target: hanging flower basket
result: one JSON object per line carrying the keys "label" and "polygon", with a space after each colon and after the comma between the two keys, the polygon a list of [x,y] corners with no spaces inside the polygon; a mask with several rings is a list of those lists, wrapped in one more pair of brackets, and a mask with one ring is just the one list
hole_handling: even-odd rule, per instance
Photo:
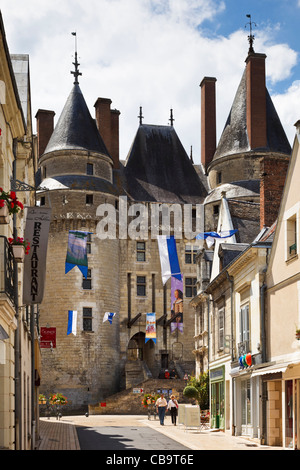
{"label": "hanging flower basket", "polygon": [[296,339],[299,340],[300,340],[300,330],[296,330]]}
{"label": "hanging flower basket", "polygon": [[[5,209],[3,208],[7,207],[8,213],[10,215],[18,213],[18,212],[24,208],[23,204],[19,201],[17,200],[16,193],[13,191],[7,192],[0,188],[0,209]],[[8,220],[6,219],[0,219],[0,221],[3,220]],[[8,221],[6,222],[0,222],[3,223],[8,223]]]}
{"label": "hanging flower basket", "polygon": [[41,394],[39,394],[39,404],[46,404],[46,399],[45,395]]}
{"label": "hanging flower basket", "polygon": [[15,261],[18,263],[22,263],[24,259],[25,254],[28,254],[30,248],[30,244],[21,237],[17,237],[16,239],[12,238],[8,238],[8,242],[10,243],[13,253]]}
{"label": "hanging flower basket", "polygon": [[50,405],[65,405],[68,403],[67,398],[60,393],[55,393],[57,394],[51,394],[49,398],[49,401]]}
{"label": "hanging flower basket", "polygon": [[[0,205],[0,224],[8,224],[9,222],[9,212],[8,207],[6,203],[4,203],[2,207]],[[1,204],[1,199],[0,202]]]}

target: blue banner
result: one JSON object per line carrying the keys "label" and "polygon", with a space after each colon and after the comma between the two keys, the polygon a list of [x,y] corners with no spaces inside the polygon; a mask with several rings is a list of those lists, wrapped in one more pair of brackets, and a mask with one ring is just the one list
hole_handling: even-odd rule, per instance
{"label": "blue banner", "polygon": [[65,266],[65,273],[67,273],[77,265],[85,278],[87,278],[88,269],[87,250],[87,237],[90,232],[74,231],[69,231],[68,245]]}

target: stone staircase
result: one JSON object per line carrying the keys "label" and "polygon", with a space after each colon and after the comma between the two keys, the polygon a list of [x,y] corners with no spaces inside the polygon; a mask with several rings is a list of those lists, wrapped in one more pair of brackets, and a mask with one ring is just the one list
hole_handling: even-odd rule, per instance
{"label": "stone staircase", "polygon": [[138,384],[115,394],[105,399],[102,403],[98,403],[93,405],[89,405],[89,415],[99,415],[103,414],[108,415],[120,414],[121,415],[125,414],[132,415],[147,415],[148,411],[142,404],[142,400],[147,392],[156,395],[158,390],[167,391],[165,395],[173,393],[177,399],[179,403],[185,403],[186,401],[183,397],[183,391],[186,385],[186,381],[179,379],[146,379]]}

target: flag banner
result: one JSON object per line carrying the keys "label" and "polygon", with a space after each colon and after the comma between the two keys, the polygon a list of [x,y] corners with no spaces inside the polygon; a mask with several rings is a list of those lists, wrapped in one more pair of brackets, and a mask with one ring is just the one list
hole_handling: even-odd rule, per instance
{"label": "flag banner", "polygon": [[170,328],[171,334],[178,329],[183,334],[183,281],[172,277],[171,280],[171,316],[178,314],[181,314],[175,318],[170,324]]}
{"label": "flag banner", "polygon": [[76,336],[77,328],[77,311],[69,310],[68,313],[68,322],[67,335],[71,334],[71,333]]}
{"label": "flag banner", "polygon": [[147,313],[146,316],[146,326],[145,343],[151,339],[152,339],[155,344],[156,342],[156,314],[154,313]]}
{"label": "flag banner", "polygon": [[213,232],[206,232],[200,233],[196,235],[196,239],[201,240],[206,240],[207,246],[210,248],[214,243],[216,238],[220,239],[221,238],[228,238],[234,235],[238,230],[227,230],[225,231],[217,232],[211,231]]}
{"label": "flag banner", "polygon": [[88,271],[87,248],[87,237],[90,232],[76,231],[69,231],[68,245],[65,266],[65,274],[67,273],[77,265],[85,278],[87,278]]}
{"label": "flag banner", "polygon": [[117,314],[110,312],[105,312],[103,320],[103,322],[108,321],[109,321],[110,324],[112,324],[113,317]]}
{"label": "flag banner", "polygon": [[27,212],[26,223],[24,235],[24,239],[27,240],[30,245],[30,249],[24,260],[23,283],[23,305],[29,305],[37,304],[41,303],[43,298],[46,272],[46,263],[48,243],[48,239],[51,216],[51,208],[35,207],[28,207]]}
{"label": "flag banner", "polygon": [[174,277],[180,280],[181,278],[181,274],[180,269],[177,252],[176,243],[174,236],[166,237],[168,236],[160,235],[162,236],[157,236],[161,267],[162,279],[164,285],[170,277]]}

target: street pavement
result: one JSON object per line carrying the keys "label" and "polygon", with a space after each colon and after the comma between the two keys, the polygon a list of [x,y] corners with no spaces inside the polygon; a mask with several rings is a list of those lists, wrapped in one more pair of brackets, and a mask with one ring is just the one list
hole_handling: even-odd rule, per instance
{"label": "street pavement", "polygon": [[91,415],[87,417],[83,416],[63,416],[59,421],[55,418],[40,418],[40,439],[38,450],[118,450],[145,450],[150,451],[161,450],[166,451],[170,450],[184,452],[192,451],[235,450],[285,450],[281,447],[275,447],[260,445],[256,440],[243,437],[232,436],[229,431],[214,431],[207,428],[187,428],[183,425],[173,426],[170,416],[166,416],[164,426],[160,425],[159,420],[149,419],[145,416],[121,415]]}

